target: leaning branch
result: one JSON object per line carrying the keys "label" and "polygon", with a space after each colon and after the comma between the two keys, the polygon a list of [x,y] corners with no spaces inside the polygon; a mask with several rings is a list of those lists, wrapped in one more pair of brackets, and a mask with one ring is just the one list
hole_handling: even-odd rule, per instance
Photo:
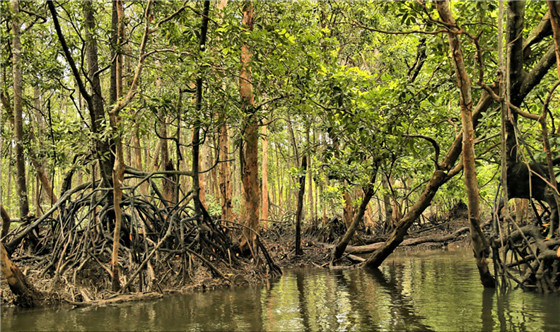
{"label": "leaning branch", "polygon": [[123,99],[119,100],[111,111],[111,115],[118,115],[119,111],[123,109],[132,99],[136,93],[136,89],[139,83],[140,74],[141,74],[144,62],[146,58],[145,51],[148,36],[150,31],[149,27],[150,15],[150,8],[153,0],[149,0],[146,6],[144,17],[145,15],[145,25],[143,35],[141,42],[139,53],[139,57],[131,85],[127,94]]}
{"label": "leaning branch", "polygon": [[405,137],[417,138],[421,138],[426,140],[431,143],[434,148],[435,152],[434,160],[436,169],[441,169],[439,162],[440,148],[438,143],[432,138],[424,135],[416,134],[413,134],[409,135],[402,135]]}
{"label": "leaning branch", "polygon": [[91,95],[87,91],[85,85],[82,80],[79,72],[74,61],[70,52],[64,36],[61,30],[55,6],[53,0],[47,1],[47,5],[52,15],[53,19],[53,23],[58,37],[66,59],[70,66],[74,77],[78,85],[79,90],[81,94],[88,104],[88,108],[92,109],[92,99]]}

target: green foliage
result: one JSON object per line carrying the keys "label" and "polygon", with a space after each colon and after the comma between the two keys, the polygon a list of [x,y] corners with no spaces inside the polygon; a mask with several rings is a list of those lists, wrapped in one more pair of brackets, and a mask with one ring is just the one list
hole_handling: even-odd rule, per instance
{"label": "green foliage", "polygon": [[[297,167],[296,155],[310,154],[310,172],[317,187],[324,186],[321,199],[332,207],[341,205],[341,193],[368,184],[375,172],[381,171],[395,179],[397,195],[412,201],[434,168],[435,147],[426,140],[410,136],[421,135],[433,138],[444,154],[461,129],[455,74],[446,35],[434,32],[442,29],[433,3],[402,1],[285,2],[269,1],[255,2],[254,30],[250,33],[242,31],[240,12],[242,2],[229,2],[222,15],[211,5],[207,48],[203,53],[199,48],[202,2],[190,2],[182,11],[183,1],[155,1],[153,5],[146,59],[138,91],[132,103],[121,112],[122,125],[116,134],[105,122],[98,137],[122,134],[127,145],[132,135],[131,128],[138,126],[143,147],[155,147],[157,129],[165,120],[169,136],[180,134],[182,154],[188,155],[190,130],[198,122],[209,145],[215,149],[217,126],[226,122],[232,135],[232,155],[227,157],[239,163],[237,146],[243,141],[243,113],[240,106],[239,79],[241,46],[246,42],[252,54],[251,68],[256,118],[268,122],[268,137],[274,162],[269,162],[271,183],[279,195],[281,182],[286,196],[296,187],[293,178],[303,174]],[[42,117],[48,127],[41,135],[26,142],[28,149],[50,160],[49,168],[67,169],[76,155],[87,155],[95,151],[87,107],[76,91],[76,83],[63,56],[50,16],[43,3],[26,1],[20,3],[27,11],[48,18],[44,22],[29,14],[20,14],[27,29],[22,37],[24,78],[27,120],[26,129],[39,131],[32,121],[33,87],[40,89]],[[480,96],[479,80],[490,85],[496,80],[497,60],[497,1],[452,2],[453,15],[466,34],[459,35],[469,76],[474,86],[474,101]],[[126,45],[111,45],[111,2],[94,2],[100,73],[107,111],[111,50],[116,49],[125,53],[125,94],[128,88],[139,55],[138,50],[143,31],[145,1],[126,2]],[[479,159],[478,174],[482,200],[489,201],[495,188],[500,124],[498,113],[488,113],[481,119],[476,135],[482,140],[476,147]],[[84,58],[83,2],[69,1],[57,4],[61,25],[71,53],[83,74],[87,71]],[[11,32],[8,23],[0,26],[2,68],[4,80],[0,89],[11,99]],[[557,78],[552,71],[525,101],[524,109],[539,114],[549,89]],[[528,144],[525,150],[541,160],[540,130],[532,121],[520,120],[519,129]],[[526,11],[527,35],[547,11],[545,2],[528,2]],[[460,179],[452,179],[437,198],[443,200],[463,197],[463,187]],[[2,108],[2,142],[11,141],[10,115]],[[551,43],[534,44],[527,66],[532,67]],[[194,81],[203,78],[202,110],[194,108]],[[3,170],[9,165],[7,144],[2,145]],[[9,22],[9,2],[0,2],[0,9]],[[553,99],[551,115],[558,119],[557,100]],[[212,213],[219,213],[217,200],[210,200]],[[560,139],[553,137],[551,143],[556,151],[560,145]],[[241,198],[235,197],[237,208]]]}

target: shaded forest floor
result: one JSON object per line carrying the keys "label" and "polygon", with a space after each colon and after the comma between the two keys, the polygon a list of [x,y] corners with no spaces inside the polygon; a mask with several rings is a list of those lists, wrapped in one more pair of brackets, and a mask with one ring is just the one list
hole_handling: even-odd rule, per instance
{"label": "shaded forest floor", "polygon": [[[33,285],[46,296],[45,304],[64,303],[78,306],[103,304],[157,298],[169,293],[184,293],[209,290],[228,287],[240,287],[263,283],[273,275],[265,261],[257,262],[249,255],[244,256],[236,253],[236,264],[229,264],[223,260],[208,258],[219,273],[209,268],[207,264],[193,256],[188,259],[183,256],[170,253],[154,258],[167,261],[150,272],[154,279],[148,280],[140,279],[129,286],[125,295],[111,292],[111,280],[107,271],[103,269],[101,264],[91,262],[72,275],[68,273],[58,277],[46,272],[43,261],[36,259],[20,250],[14,254],[12,258]],[[295,255],[295,227],[290,223],[270,223],[266,231],[261,232],[261,240],[272,259],[282,270],[298,267],[328,268],[332,247],[344,233],[345,228],[341,221],[335,218],[322,227],[303,227],[302,238],[303,256]],[[397,250],[420,250],[469,246],[468,222],[465,214],[459,213],[446,220],[415,226],[409,230],[409,235]],[[354,260],[356,254],[365,257],[367,253],[354,252],[353,250],[371,250],[386,237],[378,232],[367,232],[360,230],[348,250],[352,254],[346,254],[338,264],[350,265]],[[6,280],[2,279],[1,294],[3,305],[11,305],[15,300],[7,284]],[[123,276],[132,273],[123,266]]]}

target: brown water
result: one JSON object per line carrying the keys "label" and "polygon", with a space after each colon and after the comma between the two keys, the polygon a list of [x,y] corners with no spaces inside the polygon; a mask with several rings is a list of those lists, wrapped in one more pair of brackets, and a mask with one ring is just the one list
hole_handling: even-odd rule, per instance
{"label": "brown water", "polygon": [[172,295],[156,301],[123,304],[92,308],[22,311],[2,307],[2,331],[33,330],[110,331],[117,330],[201,331],[335,331],[391,331],[396,330],[427,331],[560,331],[560,295],[543,295],[514,291],[504,295],[481,289],[471,251],[456,251],[434,251],[411,254],[401,254],[385,262],[379,274],[360,270],[337,272],[318,270],[287,271],[282,278],[266,286],[224,290],[188,295]]}

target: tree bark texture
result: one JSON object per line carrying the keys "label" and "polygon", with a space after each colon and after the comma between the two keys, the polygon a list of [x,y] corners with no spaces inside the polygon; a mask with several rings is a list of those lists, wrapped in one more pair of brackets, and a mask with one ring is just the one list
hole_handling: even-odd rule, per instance
{"label": "tree bark texture", "polygon": [[[225,103],[223,109],[219,116],[218,138],[219,174],[219,189],[221,200],[222,219],[230,221],[233,221],[232,187],[231,179],[230,156],[229,147],[230,149],[229,132],[228,127],[226,106]],[[220,19],[223,19],[224,11],[227,4],[227,0],[222,0],[217,3],[217,8],[219,12]],[[225,90],[227,85],[223,82],[221,87]]]}
{"label": "tree bark texture", "polygon": [[[252,54],[248,44],[244,42],[241,49],[241,68],[239,80],[239,85],[241,100],[241,108],[245,115],[244,134],[244,145],[241,163],[241,167],[243,188],[243,206],[245,225],[249,228],[244,230],[244,235],[240,246],[245,249],[249,246],[253,249],[253,243],[255,236],[252,231],[258,232],[259,228],[259,203],[260,197],[259,192],[258,169],[258,133],[259,125],[257,115],[254,106],[254,99],[251,72],[251,64]],[[253,1],[244,1],[242,12],[242,29],[247,32],[253,31]]]}
{"label": "tree bark texture", "polygon": [[14,134],[15,146],[17,181],[17,195],[19,199],[20,218],[25,218],[29,212],[29,205],[28,200],[25,167],[23,144],[23,122],[22,118],[23,108],[23,95],[22,76],[21,53],[21,24],[19,20],[20,13],[18,0],[12,0],[10,4],[12,12],[12,28],[13,38],[12,42],[13,66],[13,78],[14,100],[13,113],[14,111]]}
{"label": "tree bark texture", "polygon": [[[201,164],[200,153],[200,148],[201,144],[200,137],[200,119],[197,118],[194,125],[192,141],[192,162],[193,184],[193,191],[195,198],[194,202],[196,214],[201,214],[201,204],[204,204],[205,199],[201,199],[204,195],[204,189],[201,185],[200,168]],[[199,46],[200,53],[205,51],[208,26],[209,0],[205,0],[204,5],[200,35]],[[202,116],[202,98],[203,82],[202,73],[199,72],[196,79],[196,94],[195,105],[198,117]]]}
{"label": "tree bark texture", "polygon": [[449,8],[449,3],[446,1],[436,1],[436,7],[443,22],[448,25],[448,38],[460,92],[460,108],[463,130],[462,148],[463,156],[463,166],[464,178],[468,201],[468,208],[472,243],[477,265],[483,286],[490,288],[495,287],[495,281],[490,272],[488,264],[489,250],[489,245],[482,231],[479,221],[480,214],[479,203],[479,192],[478,188],[475,164],[474,139],[474,127],[472,117],[472,106],[471,83],[466,71],[460,43],[458,36],[459,30]]}
{"label": "tree bark texture", "polygon": [[[105,115],[99,72],[97,41],[97,37],[93,34],[97,27],[97,23],[94,16],[94,3],[87,1],[83,3],[83,7],[86,42],[86,58],[88,73],[88,80],[91,84],[92,92],[91,97],[91,101],[88,105],[91,121],[92,133],[97,134],[101,132],[102,123]],[[95,139],[96,151],[98,157],[100,173],[103,187],[108,188],[112,188],[112,183],[113,179],[112,174],[115,156],[111,150],[114,148],[114,141],[111,137],[106,139]]]}
{"label": "tree bark texture", "polygon": [[6,236],[9,231],[10,226],[11,222],[10,216],[6,210],[3,205],[0,205],[1,219],[1,237],[2,237]]}
{"label": "tree bark texture", "polygon": [[261,214],[261,219],[263,222],[263,227],[266,228],[267,226],[267,221],[269,217],[269,207],[268,184],[268,148],[267,125],[263,123],[262,132],[262,160],[261,169],[262,181]]}
{"label": "tree bark texture", "polygon": [[[115,218],[115,224],[113,236],[112,261],[112,290],[116,292],[120,289],[119,266],[118,258],[119,246],[121,237],[122,219],[121,201],[123,196],[122,189],[124,178],[124,158],[122,136],[121,128],[122,122],[118,112],[110,114],[111,120],[111,124],[115,141],[115,146],[116,152],[112,174],[113,188],[113,203]],[[122,75],[123,57],[119,49],[114,49],[114,56],[115,60],[111,66],[110,104],[113,106],[122,95]],[[122,28],[124,16],[124,12],[121,0],[117,0],[113,2],[112,12],[113,10],[112,20],[113,34],[112,38],[115,48],[120,47],[124,38],[124,29]]]}
{"label": "tree bark texture", "polygon": [[374,193],[373,185],[375,181],[375,175],[369,185],[364,191],[364,196],[357,212],[347,230],[342,238],[335,247],[332,256],[332,260],[333,262],[341,257],[346,249],[348,245],[353,237],[356,230],[360,222],[363,218],[368,205]]}
{"label": "tree bark texture", "polygon": [[307,166],[307,156],[304,155],[302,158],[301,167],[303,173],[299,178],[299,188],[297,200],[296,217],[296,235],[295,251],[296,255],[303,255],[303,251],[301,245],[301,227],[305,189],[305,185]]}
{"label": "tree bark texture", "polygon": [[13,263],[4,247],[3,243],[0,243],[0,247],[1,269],[2,275],[6,280],[11,290],[15,297],[15,304],[21,307],[37,307],[41,302],[42,294],[33,287],[17,266]]}
{"label": "tree bark texture", "polygon": [[[508,1],[507,12],[507,18],[506,41],[507,45],[506,62],[506,87],[510,102],[515,106],[519,107],[523,99],[518,92],[520,91],[524,72],[523,67],[523,36],[525,5],[525,1]],[[508,111],[508,120],[505,124],[506,142],[506,154],[507,158],[506,162],[507,168],[512,167],[518,160],[517,148],[518,150],[517,138],[515,132],[515,127],[517,123],[517,113]]]}

